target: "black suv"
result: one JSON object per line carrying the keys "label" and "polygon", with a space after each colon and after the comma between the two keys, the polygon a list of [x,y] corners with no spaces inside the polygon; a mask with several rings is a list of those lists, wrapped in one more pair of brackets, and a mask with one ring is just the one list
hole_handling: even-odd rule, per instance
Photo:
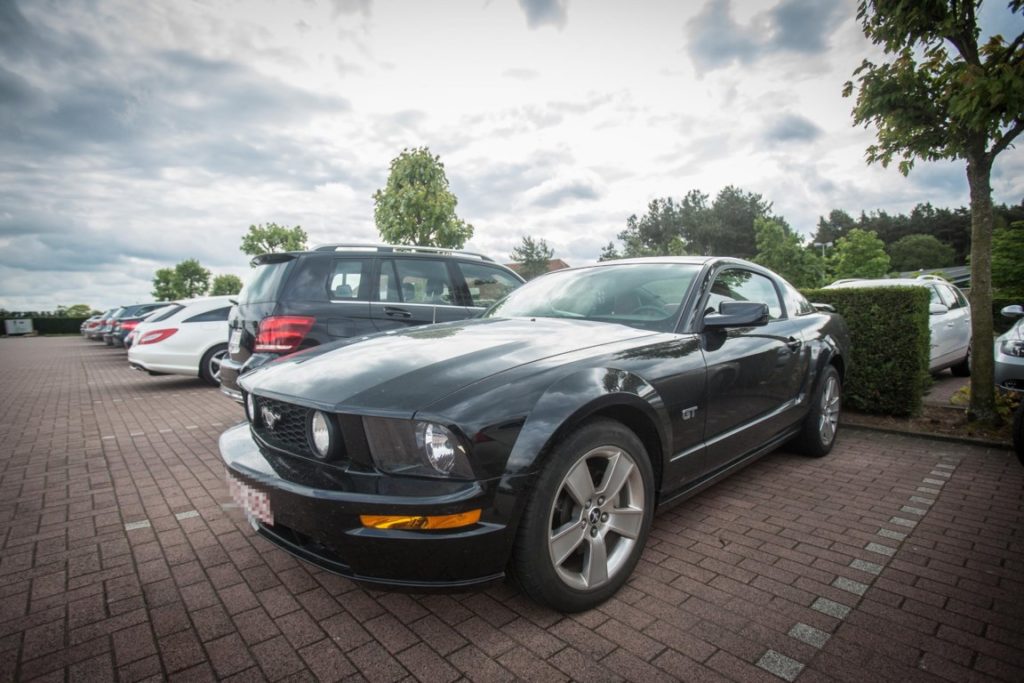
{"label": "black suv", "polygon": [[229,356],[221,366],[221,390],[239,402],[241,398],[237,382],[238,376],[278,357],[340,339],[420,325],[466,319],[479,314],[525,281],[517,273],[480,254],[428,247],[350,244],[325,245],[312,251],[263,254],[253,259],[254,270],[229,318]]}

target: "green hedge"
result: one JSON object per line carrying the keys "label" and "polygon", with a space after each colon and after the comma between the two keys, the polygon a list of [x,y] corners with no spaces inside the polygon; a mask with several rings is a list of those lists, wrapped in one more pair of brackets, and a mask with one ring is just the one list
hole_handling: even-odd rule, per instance
{"label": "green hedge", "polygon": [[82,322],[87,318],[69,318],[47,317],[32,317],[33,330],[40,334],[58,334],[79,333]]}
{"label": "green hedge", "polygon": [[911,415],[921,410],[923,391],[929,383],[928,366],[930,345],[929,320],[929,295],[924,287],[878,287],[874,288],[824,289],[803,291],[811,302],[831,304],[844,318],[849,328],[852,348],[844,385],[844,400],[848,406],[865,412],[895,415]]}

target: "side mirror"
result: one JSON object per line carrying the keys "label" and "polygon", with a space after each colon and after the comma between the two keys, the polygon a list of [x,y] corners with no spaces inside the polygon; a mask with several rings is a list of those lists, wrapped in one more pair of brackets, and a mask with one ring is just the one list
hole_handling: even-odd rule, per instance
{"label": "side mirror", "polygon": [[1017,318],[1024,317],[1024,308],[1020,305],[1010,305],[1001,309],[1000,312],[1002,316],[1013,319]]}
{"label": "side mirror", "polygon": [[832,305],[825,303],[816,303],[812,302],[811,304],[817,311],[822,312],[834,313],[837,310]]}
{"label": "side mirror", "polygon": [[718,313],[709,313],[705,315],[703,321],[705,329],[737,327],[764,326],[769,322],[769,313],[767,304],[755,302],[721,302]]}
{"label": "side mirror", "polygon": [[943,315],[948,313],[949,309],[946,305],[933,303],[929,307],[929,311],[930,315]]}

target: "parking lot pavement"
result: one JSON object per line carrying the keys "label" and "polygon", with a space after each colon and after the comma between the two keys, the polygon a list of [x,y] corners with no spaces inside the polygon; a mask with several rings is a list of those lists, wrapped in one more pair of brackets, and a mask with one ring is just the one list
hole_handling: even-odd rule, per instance
{"label": "parking lot pavement", "polygon": [[228,495],[215,443],[220,432],[243,417],[239,406],[189,377],[152,377],[128,369],[123,352],[77,338],[0,339],[0,680],[278,679],[455,680],[803,680],[1022,680],[1024,676],[1024,470],[1008,452],[846,428],[831,456],[817,461],[779,452],[656,518],[648,548],[627,588],[597,610],[568,617],[535,606],[507,583],[482,592],[428,596],[370,591],[292,558],[254,535]]}

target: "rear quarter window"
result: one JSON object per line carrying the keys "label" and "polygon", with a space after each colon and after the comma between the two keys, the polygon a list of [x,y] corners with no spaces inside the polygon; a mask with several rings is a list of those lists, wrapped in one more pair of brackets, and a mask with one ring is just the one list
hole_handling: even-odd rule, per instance
{"label": "rear quarter window", "polygon": [[184,320],[185,323],[206,322],[212,322],[227,321],[231,306],[227,306],[200,313]]}
{"label": "rear quarter window", "polygon": [[243,304],[269,302],[277,300],[281,286],[293,264],[295,260],[288,260],[279,262],[264,263],[256,266],[249,279],[239,294],[238,298],[239,304]]}

